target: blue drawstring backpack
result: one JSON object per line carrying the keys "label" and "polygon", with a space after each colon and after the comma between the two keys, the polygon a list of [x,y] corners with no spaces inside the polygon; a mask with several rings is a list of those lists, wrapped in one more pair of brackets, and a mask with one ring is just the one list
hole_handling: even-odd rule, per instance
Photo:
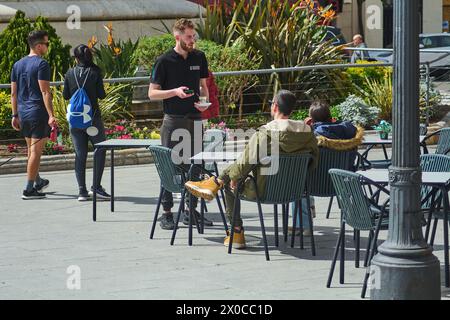
{"label": "blue drawstring backpack", "polygon": [[[67,119],[71,128],[86,129],[92,126],[92,122],[93,114],[92,106],[88,96],[84,88],[85,85],[90,72],[90,68],[88,68],[88,71],[82,87],[80,87],[76,74],[76,70],[74,68],[74,75],[76,83],[78,88],[75,92],[71,98],[67,107]],[[81,77],[81,71],[80,74]]]}

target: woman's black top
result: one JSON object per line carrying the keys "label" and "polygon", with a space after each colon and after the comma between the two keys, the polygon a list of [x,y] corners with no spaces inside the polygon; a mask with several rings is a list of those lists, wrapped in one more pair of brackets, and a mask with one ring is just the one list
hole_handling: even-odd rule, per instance
{"label": "woman's black top", "polygon": [[[87,67],[79,63],[77,66],[68,70],[65,76],[64,83],[64,88],[63,93],[64,99],[69,100],[72,96],[78,89],[77,83],[75,77],[76,75],[78,83],[81,88],[86,78],[86,82],[84,88],[88,96],[90,101],[93,108],[98,108],[98,99],[104,99],[106,96],[105,90],[104,88],[102,75],[100,69],[97,67]],[[90,70],[88,74],[88,69]]]}

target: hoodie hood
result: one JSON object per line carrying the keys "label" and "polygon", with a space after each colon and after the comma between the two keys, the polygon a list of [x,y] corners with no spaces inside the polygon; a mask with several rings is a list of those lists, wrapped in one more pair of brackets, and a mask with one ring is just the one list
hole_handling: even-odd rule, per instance
{"label": "hoodie hood", "polygon": [[305,144],[308,144],[312,142],[316,143],[316,138],[312,132],[311,127],[307,125],[302,121],[293,120],[287,119],[280,119],[278,120],[274,120],[263,126],[261,131],[265,132],[266,135],[271,136],[272,140],[277,134],[279,138],[279,143],[280,151],[286,153],[294,153],[303,151],[305,148]]}

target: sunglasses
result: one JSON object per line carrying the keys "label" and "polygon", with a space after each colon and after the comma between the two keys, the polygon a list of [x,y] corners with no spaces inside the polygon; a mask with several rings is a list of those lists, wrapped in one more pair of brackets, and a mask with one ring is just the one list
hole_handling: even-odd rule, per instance
{"label": "sunglasses", "polygon": [[49,47],[49,44],[51,43],[47,42],[41,42],[43,43],[39,43],[48,47]]}

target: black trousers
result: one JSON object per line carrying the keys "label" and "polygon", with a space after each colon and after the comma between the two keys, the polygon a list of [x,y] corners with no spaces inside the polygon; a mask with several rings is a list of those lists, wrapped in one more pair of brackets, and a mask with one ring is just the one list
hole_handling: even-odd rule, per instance
{"label": "black trousers", "polygon": [[[174,149],[173,156],[173,161],[188,171],[191,163],[189,158],[202,151],[203,141],[203,128],[200,115],[195,114],[183,116],[173,115],[169,115],[165,114],[162,125],[160,129],[162,146]],[[164,191],[162,198],[162,204],[164,211],[169,211],[173,206],[173,197],[172,193],[168,191]],[[200,178],[200,170],[193,170],[191,179],[197,182]],[[194,197],[192,204],[194,208],[197,206],[198,199]],[[189,203],[189,197],[185,200]]]}

